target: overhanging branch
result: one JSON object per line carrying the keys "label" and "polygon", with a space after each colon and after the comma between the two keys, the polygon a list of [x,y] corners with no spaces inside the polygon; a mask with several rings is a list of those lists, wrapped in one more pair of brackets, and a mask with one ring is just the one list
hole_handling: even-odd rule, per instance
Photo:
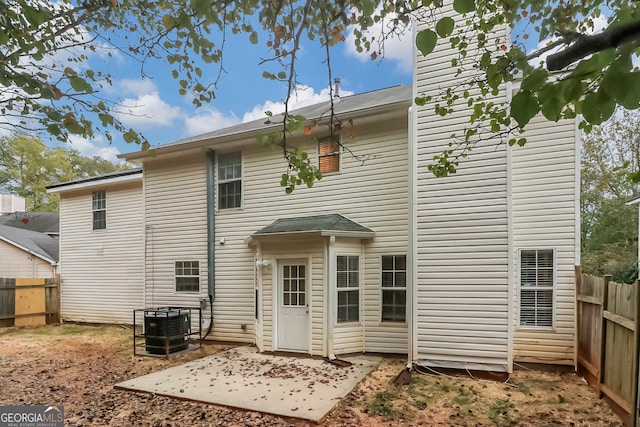
{"label": "overhanging branch", "polygon": [[630,42],[640,43],[640,20],[624,25],[609,27],[601,33],[594,35],[585,35],[572,33],[564,38],[573,37],[576,41],[564,49],[547,57],[546,62],[548,71],[558,71],[567,67],[571,64],[591,54],[611,48],[617,47],[625,43]]}

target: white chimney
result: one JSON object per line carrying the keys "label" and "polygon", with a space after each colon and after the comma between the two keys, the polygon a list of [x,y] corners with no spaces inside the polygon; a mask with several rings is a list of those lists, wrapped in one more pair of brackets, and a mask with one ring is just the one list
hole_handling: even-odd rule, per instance
{"label": "white chimney", "polygon": [[335,78],[334,81],[334,102],[340,100],[340,95],[339,90],[340,92],[340,87],[341,79],[339,78]]}

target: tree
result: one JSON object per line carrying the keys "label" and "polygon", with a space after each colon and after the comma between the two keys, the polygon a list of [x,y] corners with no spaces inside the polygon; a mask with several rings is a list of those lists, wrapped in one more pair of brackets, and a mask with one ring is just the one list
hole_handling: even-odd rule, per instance
{"label": "tree", "polygon": [[[452,76],[461,81],[454,90],[443,91],[437,98],[434,114],[450,115],[460,99],[475,107],[468,128],[453,137],[451,148],[443,147],[443,153],[430,168],[437,176],[454,172],[458,162],[480,141],[478,130],[487,126],[494,134],[497,142],[523,145],[527,141],[518,135],[538,112],[553,121],[582,114],[582,128],[587,131],[609,119],[618,105],[631,110],[640,107],[640,73],[633,64],[640,42],[640,10],[627,0],[544,0],[382,0],[335,1],[319,0],[234,0],[223,2],[203,0],[100,0],[72,1],[18,0],[8,3],[0,0],[0,82],[6,94],[0,101],[5,127],[45,130],[64,141],[70,132],[90,137],[103,129],[120,131],[127,142],[147,143],[143,136],[116,120],[118,105],[101,98],[100,91],[112,78],[99,70],[59,65],[51,56],[64,53],[71,63],[82,63],[90,52],[106,46],[118,49],[139,61],[142,73],[149,60],[160,59],[167,62],[182,95],[190,94],[196,106],[211,101],[223,63],[226,35],[244,33],[253,44],[262,38],[272,56],[263,59],[264,77],[287,83],[287,102],[299,81],[296,66],[303,42],[320,43],[325,49],[328,80],[331,84],[331,46],[344,40],[344,30],[353,29],[357,48],[371,52],[372,60],[384,56],[384,40],[404,30],[411,20],[424,21],[428,27],[417,34],[416,43],[422,55],[429,55],[440,39],[457,49],[458,55],[452,62]],[[268,119],[282,124],[282,131],[270,137],[269,142],[281,147],[292,171],[282,184],[287,187],[304,182],[310,185],[321,176],[304,154],[287,145],[287,136],[294,130],[307,130],[305,120],[286,111],[282,117]],[[485,101],[487,95],[498,91],[502,84],[520,80],[510,104]],[[327,113],[331,133],[342,124],[331,109]],[[492,37],[504,25],[512,29],[511,39]],[[366,32],[381,20],[388,23],[379,35]],[[533,50],[525,48],[535,38],[542,46]],[[418,97],[415,102],[423,105],[430,99]],[[218,73],[210,71],[208,63],[216,65]],[[601,21],[605,28],[598,32]]]}
{"label": "tree", "polygon": [[586,272],[599,275],[612,274],[615,280],[621,282],[632,282],[637,276],[637,243],[638,232],[637,207],[625,205],[628,198],[637,192],[638,187],[628,179],[630,171],[638,170],[640,164],[640,112],[631,112],[625,111],[616,116],[607,124],[594,130],[583,142],[581,181],[582,257],[582,266]]}
{"label": "tree", "polygon": [[95,157],[91,158],[84,157],[74,150],[70,150],[60,147],[50,149],[42,141],[26,136],[0,137],[0,187],[10,192],[15,193],[25,198],[27,210],[32,211],[58,211],[58,195],[51,196],[46,193],[46,186],[52,184],[98,175],[128,168],[128,165],[115,165],[103,159]]}

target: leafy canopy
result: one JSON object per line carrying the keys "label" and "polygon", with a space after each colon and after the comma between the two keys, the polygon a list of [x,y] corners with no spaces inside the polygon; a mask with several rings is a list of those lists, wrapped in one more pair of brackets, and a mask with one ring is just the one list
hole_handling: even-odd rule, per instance
{"label": "leafy canopy", "polygon": [[57,211],[59,199],[57,194],[52,195],[46,193],[46,186],[54,183],[58,183],[95,176],[130,168],[126,163],[117,165],[99,157],[85,157],[75,150],[66,149],[61,147],[49,148],[40,140],[26,136],[0,137],[0,190],[6,191],[17,194],[25,198],[27,211]]}
{"label": "leafy canopy", "polygon": [[[629,0],[565,0],[555,1],[527,0],[383,0],[336,1],[316,0],[233,0],[222,2],[207,0],[61,0],[55,3],[43,0],[0,1],[0,127],[21,131],[45,131],[64,141],[70,133],[90,138],[104,132],[110,140],[114,131],[127,141],[149,145],[144,136],[118,121],[118,103],[101,95],[113,76],[87,66],[89,57],[96,52],[109,56],[114,49],[137,60],[143,74],[150,61],[162,60],[177,83],[178,93],[190,96],[196,107],[211,102],[222,71],[226,36],[244,34],[251,43],[264,43],[272,56],[260,60],[265,78],[284,82],[288,101],[298,83],[297,61],[303,43],[318,43],[325,48],[328,84],[331,80],[331,46],[345,40],[344,31],[353,30],[357,50],[369,52],[373,60],[384,56],[384,40],[405,30],[411,20],[422,25],[414,40],[421,55],[431,55],[439,42],[454,47],[458,55],[451,63],[452,78],[460,83],[434,97],[419,96],[416,103],[434,105],[434,114],[451,115],[459,104],[473,106],[468,126],[430,166],[436,176],[454,172],[459,160],[480,141],[478,129],[489,128],[500,141],[522,145],[527,141],[517,135],[538,112],[551,121],[583,115],[582,128],[587,130],[608,120],[618,105],[630,110],[640,107],[640,73],[634,63],[640,40],[640,10]],[[267,139],[281,149],[290,166],[282,184],[289,189],[302,182],[310,185],[321,176],[309,159],[288,145],[287,136],[294,132],[312,128],[286,110],[283,116],[269,121],[282,123],[281,131]],[[507,83],[518,81],[510,104],[486,100]],[[340,132],[342,118],[335,117],[332,107],[326,116],[330,133]],[[511,37],[494,37],[505,25],[511,29]],[[378,34],[368,31],[381,21],[386,23]]]}

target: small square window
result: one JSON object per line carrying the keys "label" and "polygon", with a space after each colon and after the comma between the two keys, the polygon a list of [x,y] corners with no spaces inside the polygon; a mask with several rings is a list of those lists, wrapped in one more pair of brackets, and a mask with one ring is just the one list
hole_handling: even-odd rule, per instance
{"label": "small square window", "polygon": [[199,261],[175,261],[175,286],[176,292],[199,292],[200,286],[199,265]]}
{"label": "small square window", "polygon": [[334,138],[327,138],[319,140],[318,145],[319,169],[321,173],[325,173],[338,172],[340,168],[340,145]]}

